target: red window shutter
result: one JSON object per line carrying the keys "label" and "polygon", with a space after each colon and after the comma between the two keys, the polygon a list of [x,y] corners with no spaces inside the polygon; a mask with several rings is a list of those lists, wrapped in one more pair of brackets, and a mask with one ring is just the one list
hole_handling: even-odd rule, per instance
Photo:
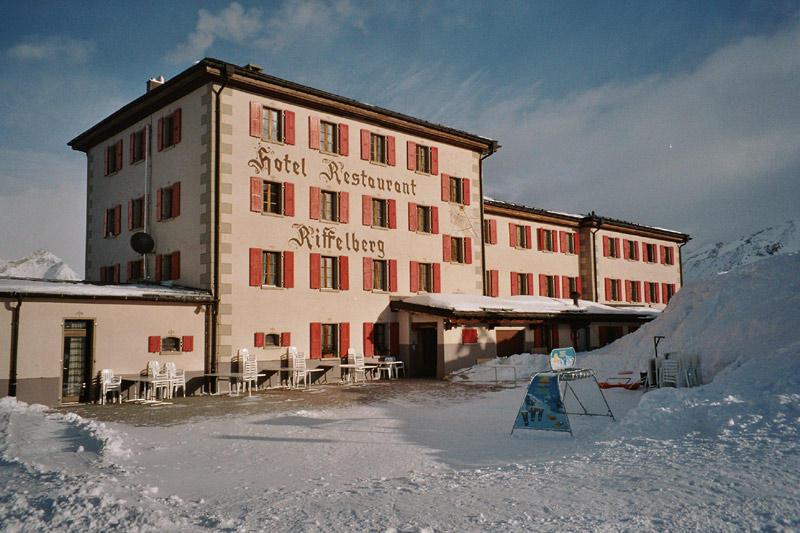
{"label": "red window shutter", "polygon": [[665,253],[665,249],[666,247],[660,244],[659,249],[660,257],[660,261],[661,265],[666,263]]}
{"label": "red window shutter", "polygon": [[339,154],[345,156],[349,156],[349,129],[347,124],[341,123],[338,125],[339,131]]}
{"label": "red window shutter", "polygon": [[443,262],[451,262],[451,244],[450,235],[443,234]]}
{"label": "red window shutter", "polygon": [[180,278],[180,251],[176,251],[171,254],[171,279],[176,280]]}
{"label": "red window shutter", "polygon": [[[284,201],[283,208],[283,214],[286,216],[295,216],[295,193],[294,195],[295,188],[294,184],[288,182],[283,184]],[[262,203],[263,206],[263,200]]]}
{"label": "red window shutter", "polygon": [[386,136],[387,144],[387,164],[391,166],[396,166],[395,138],[394,136]]}
{"label": "red window shutter", "polygon": [[394,258],[389,261],[389,292],[397,292],[397,262]]}
{"label": "red window shutter", "polygon": [[374,328],[374,324],[369,322],[363,322],[363,344],[364,356],[370,357],[374,355],[374,338],[373,334]]}
{"label": "red window shutter", "polygon": [[620,257],[619,251],[621,247],[620,244],[620,240],[619,238],[615,238],[615,248],[616,252],[615,257]]}
{"label": "red window shutter", "polygon": [[630,259],[630,252],[628,243],[631,242],[623,238],[622,242],[623,258],[626,259]]}
{"label": "red window shutter", "polygon": [[173,144],[177,144],[181,142],[181,130],[182,132],[181,123],[181,108],[177,108],[173,113]]}
{"label": "red window shutter", "polygon": [[339,256],[339,288],[342,290],[349,290],[349,260],[348,256]]}
{"label": "red window shutter", "polygon": [[547,296],[547,276],[544,274],[540,274],[539,277],[539,292],[540,296]]}
{"label": "red window shutter", "polygon": [[526,246],[524,246],[528,249],[532,249],[532,230],[531,226],[527,225],[529,226],[525,226],[526,242]]}
{"label": "red window shutter", "polygon": [[261,212],[263,208],[263,180],[257,177],[250,177],[250,208],[251,212]]}
{"label": "red window shutter", "polygon": [[449,202],[450,198],[449,183],[449,175],[445,174],[441,174],[441,200],[444,202]]}
{"label": "red window shutter", "polygon": [[499,270],[490,270],[490,295],[493,297],[499,297]]}
{"label": "red window shutter", "polygon": [[104,147],[104,158],[103,171],[103,175],[106,176],[108,175],[108,147]]}
{"label": "red window shutter", "polygon": [[342,322],[339,326],[340,352],[340,357],[346,357],[348,349],[350,348],[350,324],[346,322]]}
{"label": "red window shutter", "polygon": [[439,234],[439,225],[438,206],[431,206],[431,218],[432,234]]}
{"label": "red window shutter", "polygon": [[163,147],[163,117],[158,119],[157,124],[157,151],[162,151]]}
{"label": "red window shutter", "polygon": [[637,241],[632,241],[633,243],[634,257],[631,259],[639,260],[639,242]]}
{"label": "red window shutter", "polygon": [[604,235],[602,239],[603,245],[603,256],[608,258],[610,254],[609,237]]}
{"label": "red window shutter", "polygon": [[161,336],[148,336],[148,352],[152,353],[156,353],[160,352],[161,346]]}
{"label": "red window shutter", "polygon": [[511,272],[510,277],[511,295],[514,296],[519,294],[518,279],[517,273],[515,272]]}
{"label": "red window shutter", "polygon": [[[120,279],[120,264],[118,263],[113,266],[113,283],[119,283]],[[665,291],[666,289],[666,284],[664,287]]]}
{"label": "red window shutter", "polygon": [[470,193],[470,181],[468,178],[464,178],[462,182],[463,186],[463,201],[464,205],[470,205],[471,200]]}
{"label": "red window shutter", "polygon": [[362,195],[362,224],[366,226],[372,226],[372,198],[367,195]]}
{"label": "red window shutter", "polygon": [[250,248],[250,287],[261,287],[261,248]]}
{"label": "red window shutter", "polygon": [[471,328],[462,329],[462,344],[472,344],[477,343],[478,338],[477,329]]}
{"label": "red window shutter", "polygon": [[338,193],[339,213],[339,222],[344,223],[349,223],[349,193],[344,191],[343,191]]}
{"label": "red window shutter", "polygon": [[321,323],[310,323],[310,359],[317,359],[321,358]]}
{"label": "red window shutter", "polygon": [[543,250],[544,248],[545,241],[544,234],[544,228],[539,227],[541,228],[537,228],[537,249],[539,250]]}
{"label": "red window shutter", "polygon": [[473,258],[472,241],[470,237],[464,237],[464,250],[465,260],[466,264],[472,264]]}
{"label": "red window shutter", "polygon": [[180,182],[176,182],[172,187],[172,195],[171,216],[176,217],[180,215]]}
{"label": "red window shutter", "polygon": [[361,160],[369,161],[371,157],[370,151],[371,131],[364,129],[360,129],[361,151]]}
{"label": "red window shutter", "polygon": [[662,283],[662,302],[666,304],[667,302],[668,304],[668,287],[666,283]]}
{"label": "red window shutter", "polygon": [[416,170],[416,143],[411,141],[407,141],[407,166],[408,170],[412,170],[412,171]]}
{"label": "red window shutter", "polygon": [[373,263],[372,258],[364,257],[362,262],[363,266],[363,290],[367,291],[371,291],[373,287],[372,273]]}
{"label": "red window shutter", "polygon": [[160,187],[157,191],[156,219],[157,221],[161,221],[162,219],[162,211],[161,207],[162,203],[163,189],[161,188]]}
{"label": "red window shutter", "polygon": [[296,133],[295,120],[295,111],[284,111],[284,143],[288,145],[295,145],[295,137]]}
{"label": "red window shutter", "polygon": [[320,254],[316,253],[310,253],[310,268],[309,287],[312,289],[319,289],[321,285],[321,274],[320,270],[321,264],[320,265],[321,258]]}
{"label": "red window shutter", "polygon": [[574,244],[575,254],[579,254],[579,236],[577,232],[572,234],[574,235]]}
{"label": "red window shutter", "polygon": [[320,211],[320,203],[321,189],[317,187],[309,187],[309,219],[319,220],[321,212]]}
{"label": "red window shutter", "polygon": [[418,262],[414,261],[410,261],[409,271],[410,285],[410,292],[415,293],[419,291],[418,269],[419,269]]}
{"label": "red window shutter", "polygon": [[644,302],[646,303],[650,303],[650,283],[648,282],[644,282]]}
{"label": "red window shutter", "polygon": [[605,278],[605,298],[610,301],[612,296],[611,292],[612,280],[609,278]]}
{"label": "red window shutter", "polygon": [[511,222],[509,222],[509,243],[510,247],[516,247],[517,241],[516,228],[516,224]]}
{"label": "red window shutter", "polygon": [[577,292],[582,295],[582,280],[580,276],[576,278]]}
{"label": "red window shutter", "polygon": [[309,149],[320,150],[320,122],[319,117],[309,116]]}
{"label": "red window shutter", "polygon": [[127,218],[128,220],[127,226],[129,231],[133,229],[133,200],[129,200],[127,212],[128,214]]}
{"label": "red window shutter", "polygon": [[563,254],[567,252],[566,232],[564,231],[558,231],[558,235],[560,243],[560,250]]}
{"label": "red window shutter", "polygon": [[189,352],[193,351],[193,336],[183,336],[182,339],[181,344],[183,353],[184,352]]}
{"label": "red window shutter", "polygon": [[430,147],[430,168],[431,174],[436,175],[438,174],[438,147]]}
{"label": "red window shutter", "polygon": [[497,229],[497,220],[491,219],[493,220],[489,220],[490,242],[490,244],[497,244],[498,240]]}
{"label": "red window shutter", "polygon": [[434,293],[441,293],[441,265],[438,263],[433,263],[433,271]]}
{"label": "red window shutter", "polygon": [[562,294],[563,298],[570,298],[569,283],[569,277],[567,276],[562,276]]}
{"label": "red window shutter", "polygon": [[[555,297],[557,298],[561,298],[561,291],[560,276],[556,275],[554,277],[554,285]],[[564,297],[566,298],[567,296],[565,293]]]}
{"label": "red window shutter", "polygon": [[155,281],[160,282],[161,280],[162,255],[156,255],[155,258]]}
{"label": "red window shutter", "polygon": [[129,164],[133,164],[134,163],[135,151],[134,149],[135,145],[135,137],[136,133],[135,132],[130,134],[129,153]]}
{"label": "red window shutter", "polygon": [[631,302],[632,300],[631,296],[632,294],[632,282],[629,280],[625,280],[625,301],[627,302]]}
{"label": "red window shutter", "polygon": [[530,295],[534,295],[534,289],[533,285],[534,277],[533,273],[529,273],[526,275],[527,281],[528,290],[527,294]]}
{"label": "red window shutter", "polygon": [[264,347],[265,336],[264,332],[255,332],[254,335],[254,346],[258,348],[260,347]]}
{"label": "red window shutter", "polygon": [[396,199],[388,199],[387,202],[388,217],[389,229],[396,229],[397,225],[396,216]]}
{"label": "red window shutter", "polygon": [[395,356],[399,355],[399,322],[390,322],[390,354]]}
{"label": "red window shutter", "polygon": [[114,210],[114,235],[119,235],[121,232],[121,205],[117,205],[113,208]]}
{"label": "red window shutter", "polygon": [[642,249],[642,257],[644,262],[649,262],[648,249],[648,248],[647,244],[643,242],[641,247]]}
{"label": "red window shutter", "polygon": [[534,330],[534,347],[539,348],[543,347],[542,330],[542,326],[537,326]]}
{"label": "red window shutter", "polygon": [[123,156],[122,155],[123,147],[123,143],[121,139],[117,141],[116,145],[115,158],[116,156],[115,166],[116,170],[120,170],[122,167]]}
{"label": "red window shutter", "polygon": [[106,268],[104,267],[100,267],[100,273],[99,278],[101,283],[105,283],[106,281]]}
{"label": "red window shutter", "polygon": [[281,346],[285,346],[287,347],[291,345],[291,333],[289,332],[282,332],[281,335]]}
{"label": "red window shutter", "polygon": [[408,202],[408,227],[409,231],[416,232],[417,230],[417,203]]}
{"label": "red window shutter", "polygon": [[259,102],[251,101],[250,104],[250,136],[257,137],[262,137],[262,106]]}
{"label": "red window shutter", "polygon": [[283,254],[283,288],[294,288],[294,251],[284,251]]}

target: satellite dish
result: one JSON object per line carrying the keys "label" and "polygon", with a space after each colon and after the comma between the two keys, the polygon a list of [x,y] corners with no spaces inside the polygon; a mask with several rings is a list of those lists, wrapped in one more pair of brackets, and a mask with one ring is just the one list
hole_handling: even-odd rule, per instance
{"label": "satellite dish", "polygon": [[142,232],[137,232],[130,238],[130,243],[133,250],[140,254],[146,254],[152,252],[154,248],[154,240],[149,234]]}

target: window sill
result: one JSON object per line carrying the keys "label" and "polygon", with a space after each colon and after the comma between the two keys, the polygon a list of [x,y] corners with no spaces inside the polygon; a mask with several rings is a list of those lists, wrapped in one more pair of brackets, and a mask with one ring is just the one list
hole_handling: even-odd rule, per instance
{"label": "window sill", "polygon": [[287,288],[286,287],[274,285],[269,285],[263,284],[259,287],[263,290],[284,290]]}
{"label": "window sill", "polygon": [[285,142],[281,140],[277,140],[268,138],[261,137],[261,141],[283,146],[285,145]]}
{"label": "window sill", "polygon": [[282,213],[275,213],[266,211],[262,211],[259,213],[263,216],[269,216],[283,218],[287,216]]}
{"label": "window sill", "polygon": [[386,167],[390,166],[388,163],[379,161],[375,161],[370,159],[369,162],[371,164],[382,167]]}

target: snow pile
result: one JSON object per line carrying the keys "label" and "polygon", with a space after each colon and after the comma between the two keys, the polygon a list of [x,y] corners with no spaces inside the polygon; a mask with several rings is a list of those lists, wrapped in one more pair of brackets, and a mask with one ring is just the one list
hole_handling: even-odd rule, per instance
{"label": "snow pile", "polygon": [[0,277],[31,278],[38,278],[52,280],[80,280],[80,276],[76,273],[58,257],[44,249],[40,249],[21,259],[5,261],[0,258]]}
{"label": "snow pile", "polygon": [[800,219],[788,221],[780,225],[759,231],[751,235],[729,243],[718,243],[705,246],[691,252],[685,253],[682,259],[684,278],[687,282],[731,270],[776,255],[800,251],[800,233],[797,229],[800,225]]}

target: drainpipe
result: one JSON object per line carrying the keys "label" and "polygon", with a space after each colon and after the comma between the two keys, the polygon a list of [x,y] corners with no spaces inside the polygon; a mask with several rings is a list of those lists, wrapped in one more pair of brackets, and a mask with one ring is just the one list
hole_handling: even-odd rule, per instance
{"label": "drainpipe", "polygon": [[481,253],[482,281],[482,294],[487,295],[485,254],[485,249],[484,222],[485,218],[484,207],[483,184],[483,161],[497,151],[499,147],[496,142],[492,142],[491,150],[486,154],[482,155],[479,160],[479,191],[480,213],[480,231]]}
{"label": "drainpipe", "polygon": [[[596,249],[596,234],[600,229],[602,225],[602,222],[598,222],[597,228],[593,230],[590,228],[590,232],[592,235],[592,259],[593,281],[593,285],[594,301],[597,302],[599,301],[598,293],[597,276]],[[593,217],[594,219],[594,213],[592,213]]]}
{"label": "drainpipe", "polygon": [[221,153],[221,96],[228,83],[231,76],[234,72],[234,66],[226,63],[224,71],[224,80],[218,91],[211,89],[215,96],[215,145],[214,150],[215,154],[214,173],[214,193],[213,197],[214,207],[214,216],[212,232],[213,238],[213,252],[212,295],[214,300],[210,307],[210,338],[209,347],[207,351],[206,368],[207,373],[215,372],[217,364],[218,324],[219,310],[220,264],[220,199],[221,165],[220,161]]}
{"label": "drainpipe", "polygon": [[687,242],[691,239],[687,238],[686,240],[678,245],[678,252],[679,274],[679,280],[681,289],[683,285],[683,279],[682,256],[682,247],[689,243]]}
{"label": "drainpipe", "polygon": [[[149,122],[145,127],[145,171],[144,198],[143,200],[145,205],[143,219],[143,231],[148,234],[149,228],[150,189],[151,177],[152,170],[151,167],[152,163],[151,154],[152,120],[152,115]],[[143,266],[142,275],[144,280],[148,279],[147,263],[146,256],[148,254],[143,254]]]}
{"label": "drainpipe", "polygon": [[10,359],[8,396],[16,397],[17,393],[17,372],[18,350],[18,346],[20,319],[20,311],[22,303],[22,296],[18,294],[16,306],[12,308],[11,352]]}

